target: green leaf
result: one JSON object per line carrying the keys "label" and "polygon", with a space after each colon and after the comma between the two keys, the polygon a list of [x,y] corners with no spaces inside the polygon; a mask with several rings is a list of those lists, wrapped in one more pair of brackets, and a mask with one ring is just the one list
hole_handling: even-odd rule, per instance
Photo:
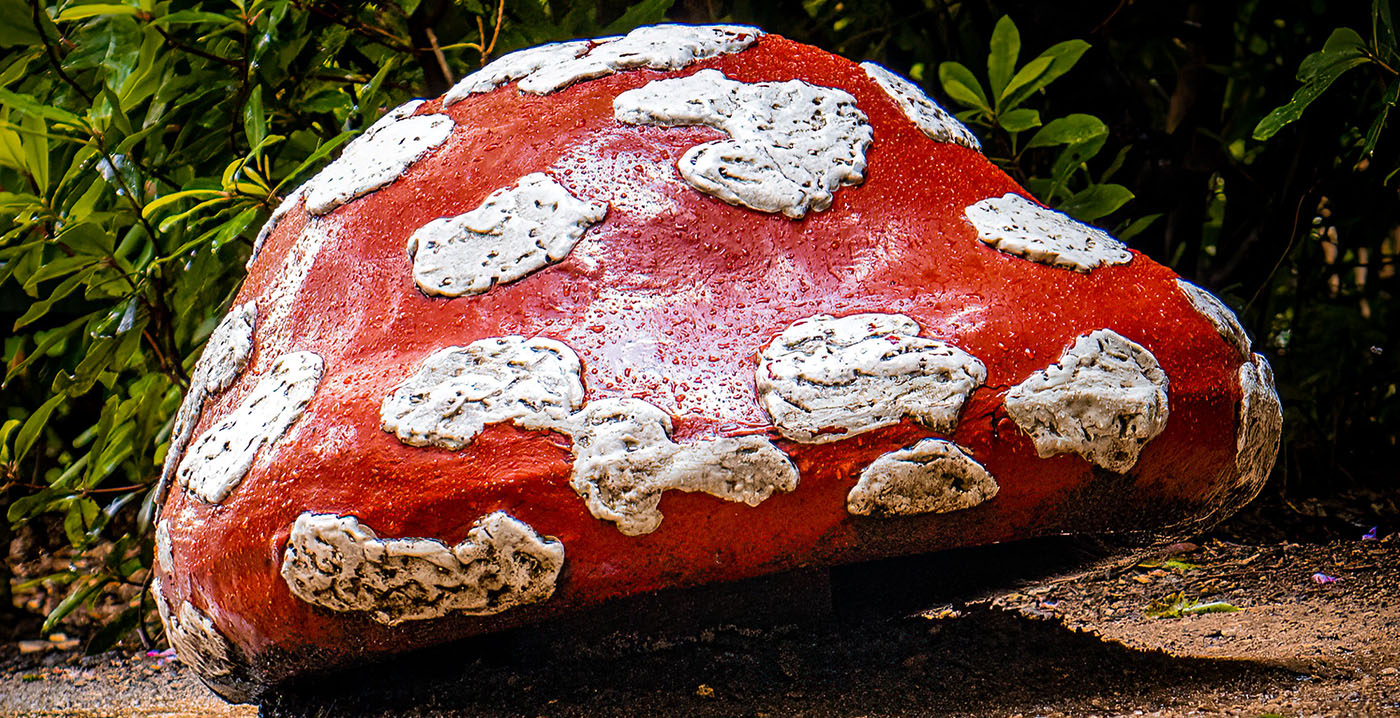
{"label": "green leaf", "polygon": [[1115,236],[1122,241],[1128,241],[1140,234],[1162,217],[1163,213],[1154,213],[1133,220],[1127,223],[1115,232]]}
{"label": "green leaf", "polygon": [[48,313],[55,304],[69,296],[95,273],[99,267],[91,264],[91,258],[72,258],[78,261],[87,263],[86,268],[70,276],[57,286],[47,297],[31,304],[23,315],[16,320],[12,328],[16,331],[38,320]]}
{"label": "green leaf", "polygon": [[1329,36],[1320,52],[1309,54],[1300,64],[1297,80],[1305,82],[1315,73],[1324,71],[1328,67],[1339,62],[1366,55],[1366,43],[1355,30],[1343,27],[1335,29]]}
{"label": "green leaf", "polygon": [[106,578],[90,577],[80,582],[47,616],[42,626],[42,633],[50,633],[57,624],[79,607],[82,603],[102,589],[108,581]]}
{"label": "green leaf", "polygon": [[1296,78],[1304,84],[1297,89],[1288,103],[1274,109],[1256,125],[1252,134],[1255,140],[1266,141],[1285,126],[1299,119],[1308,106],[1324,92],[1342,75],[1358,66],[1372,62],[1367,55],[1364,43],[1356,32],[1347,28],[1337,28],[1329,37],[1321,51],[1309,54],[1300,64]]}
{"label": "green leaf", "polygon": [[939,79],[945,93],[954,100],[991,115],[992,110],[980,84],[970,70],[961,64],[953,61],[940,63],[939,70]]}
{"label": "green leaf", "polygon": [[65,397],[61,395],[51,397],[28,417],[16,437],[14,457],[15,462],[21,461],[27,454],[55,409],[64,401]]}
{"label": "green leaf", "polygon": [[1040,113],[1036,110],[1027,108],[1019,108],[1001,114],[998,118],[998,124],[1007,131],[1013,133],[1022,132],[1041,125]]}
{"label": "green leaf", "polygon": [[1382,57],[1391,56],[1397,48],[1396,30],[1392,17],[1391,0],[1373,0],[1372,16],[1373,30],[1373,35],[1377,37],[1378,49]]}
{"label": "green leaf", "polygon": [[997,96],[997,104],[998,108],[1012,109],[1019,105],[1021,100],[1011,100],[1019,95],[1023,99],[1028,96],[1030,92],[1020,93],[1022,89],[1036,82],[1049,68],[1052,62],[1050,58],[1040,56],[1028,63],[1016,72],[1001,94]]}
{"label": "green leaf", "polygon": [[1285,126],[1300,118],[1304,110],[1324,92],[1336,79],[1349,70],[1368,62],[1367,58],[1355,58],[1332,66],[1327,70],[1318,73],[1296,91],[1288,103],[1273,110],[1257,124],[1252,133],[1254,139],[1264,141],[1270,138]]}
{"label": "green leaf", "polygon": [[197,24],[204,23],[234,27],[241,26],[240,22],[235,18],[216,13],[191,10],[181,10],[158,18],[151,23],[154,26],[165,26],[185,24]]}
{"label": "green leaf", "polygon": [[0,165],[22,171],[24,170],[25,162],[22,139],[19,133],[10,128],[4,118],[0,116]]}
{"label": "green leaf", "polygon": [[1390,111],[1400,99],[1400,77],[1392,81],[1382,99],[1381,107],[1367,132],[1361,155],[1366,158],[1372,155],[1388,117]]}
{"label": "green leaf", "polygon": [[1055,208],[1085,222],[1091,222],[1112,213],[1134,197],[1133,193],[1124,186],[1115,184],[1095,184],[1075,194]]}
{"label": "green leaf", "polygon": [[98,224],[93,222],[79,222],[71,225],[58,235],[55,239],[61,244],[77,254],[102,257],[107,257],[112,254],[115,246],[114,239],[108,231]]}
{"label": "green leaf", "polygon": [[0,463],[9,463],[16,460],[10,449],[10,437],[22,426],[22,422],[17,419],[11,419],[4,422],[3,426],[0,426]]}
{"label": "green leaf", "polygon": [[88,530],[97,520],[101,512],[100,507],[90,498],[82,497],[75,499],[70,503],[64,518],[64,527],[65,533],[71,545],[77,547],[84,545]]}
{"label": "green leaf", "polygon": [[25,168],[34,179],[37,191],[42,196],[48,196],[50,172],[48,134],[47,124],[40,116],[28,114],[22,120],[21,125],[27,132],[21,141],[25,157]]}
{"label": "green leaf", "polygon": [[35,290],[43,282],[77,272],[91,264],[94,260],[89,256],[60,256],[60,257],[46,261],[32,274],[25,280],[22,286],[27,291]]}
{"label": "green leaf", "polygon": [[39,45],[42,41],[40,36],[34,27],[29,3],[22,0],[0,0],[0,47],[27,46]]}
{"label": "green leaf", "polygon": [[[1043,88],[1069,71],[1090,47],[1088,43],[1081,40],[1070,40],[1055,44],[1043,52],[1023,69],[1029,68],[1040,60],[1048,59],[1049,63],[1042,72],[1038,73],[1035,79],[1014,90],[1009,85],[1004,94],[1002,106],[1007,109],[1015,108],[1033,93]],[[1018,84],[1014,77],[1011,85]]]}
{"label": "green leaf", "polygon": [[244,106],[243,121],[244,132],[250,147],[259,147],[267,134],[266,118],[262,101],[262,86],[254,87]]}
{"label": "green leaf", "polygon": [[216,198],[222,198],[226,196],[224,190],[210,189],[190,189],[171,193],[158,198],[145,205],[142,212],[142,217],[149,220],[161,210],[174,203],[189,198],[198,198],[202,200]]}
{"label": "green leaf", "polygon": [[1045,147],[1081,143],[1106,136],[1108,131],[1106,125],[1096,117],[1087,114],[1077,113],[1053,120],[1040,129],[1027,144],[1027,148]]}
{"label": "green leaf", "polygon": [[6,519],[12,523],[18,523],[24,520],[43,513],[51,504],[68,496],[69,492],[50,487],[41,490],[37,493],[21,497],[10,504],[6,512]]}
{"label": "green leaf", "polygon": [[136,15],[140,13],[140,8],[119,4],[87,4],[68,7],[58,14],[56,21],[61,22],[74,21],[104,15]]}
{"label": "green leaf", "polygon": [[1013,74],[1020,50],[1020,38],[1018,29],[1009,16],[1003,16],[996,24],[990,40],[989,53],[987,65],[991,94],[1000,100]]}
{"label": "green leaf", "polygon": [[47,118],[68,125],[79,128],[85,127],[83,120],[75,114],[45,104],[27,95],[23,95],[0,88],[0,105],[27,114]]}

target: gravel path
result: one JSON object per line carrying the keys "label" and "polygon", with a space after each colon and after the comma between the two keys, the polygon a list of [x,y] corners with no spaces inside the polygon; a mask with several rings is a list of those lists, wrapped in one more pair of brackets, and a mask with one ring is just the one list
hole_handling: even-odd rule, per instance
{"label": "gravel path", "polygon": [[[1400,715],[1400,540],[1335,542],[1327,545],[1211,543],[1108,553],[1067,538],[881,562],[648,599],[565,623],[465,642],[348,675],[309,682],[259,706],[225,704],[174,661],[116,652],[88,658],[57,649],[20,656],[14,644],[0,648],[0,715],[37,716],[949,716],[1224,715],[1239,716]],[[1215,602],[1240,610],[1164,618],[1152,617]]]}

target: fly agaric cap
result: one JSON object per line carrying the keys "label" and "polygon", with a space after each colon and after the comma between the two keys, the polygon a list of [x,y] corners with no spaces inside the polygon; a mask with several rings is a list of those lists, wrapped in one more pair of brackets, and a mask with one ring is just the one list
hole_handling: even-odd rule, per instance
{"label": "fly agaric cap", "polygon": [[1250,500],[1270,472],[1282,421],[1270,371],[1224,303],[1103,232],[1043,206],[983,157],[973,135],[907,79],[748,27],[657,25],[617,37],[540,46],[496,59],[442,96],[393,109],[280,206],[258,237],[245,286],[210,338],[173,431],[157,538],[157,594],[171,641],[226,696],[246,695],[292,676],[530,622],[641,592],[750,577],[816,563],[845,562],[1057,533],[1145,529],[1215,520]]}

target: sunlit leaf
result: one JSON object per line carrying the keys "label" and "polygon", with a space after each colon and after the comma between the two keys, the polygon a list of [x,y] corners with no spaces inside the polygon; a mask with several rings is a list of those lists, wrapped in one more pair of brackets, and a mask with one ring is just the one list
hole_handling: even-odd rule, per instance
{"label": "sunlit leaf", "polygon": [[992,109],[983,90],[973,74],[964,66],[959,63],[950,61],[941,63],[939,67],[939,78],[944,91],[948,96],[956,101],[984,112],[990,114]]}
{"label": "sunlit leaf", "polygon": [[1009,16],[1004,16],[997,22],[990,39],[988,60],[987,64],[991,95],[997,99],[999,104],[1005,89],[1014,73],[1014,69],[1020,53],[1020,38],[1018,29]]}

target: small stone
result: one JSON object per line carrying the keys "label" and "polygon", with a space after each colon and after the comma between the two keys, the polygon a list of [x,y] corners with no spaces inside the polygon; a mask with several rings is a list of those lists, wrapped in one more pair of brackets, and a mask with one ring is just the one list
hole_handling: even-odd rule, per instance
{"label": "small stone", "polygon": [[50,642],[39,640],[27,640],[18,642],[20,654],[31,654],[43,652],[50,648]]}

